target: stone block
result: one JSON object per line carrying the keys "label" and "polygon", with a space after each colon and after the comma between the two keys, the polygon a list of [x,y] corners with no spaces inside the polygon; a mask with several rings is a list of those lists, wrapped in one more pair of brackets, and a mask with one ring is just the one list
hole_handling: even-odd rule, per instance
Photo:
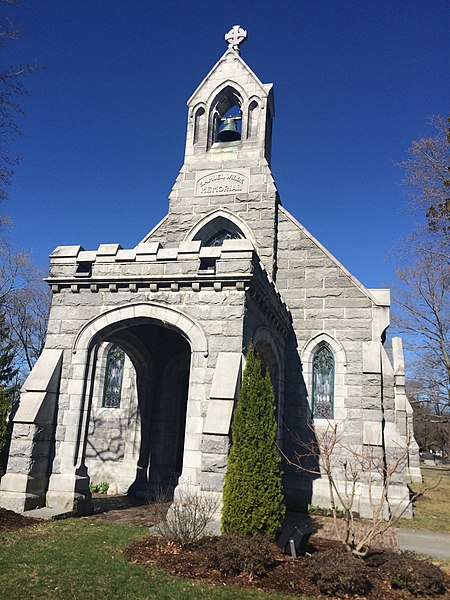
{"label": "stone block", "polygon": [[230,429],[234,403],[232,400],[210,400],[208,403],[208,407],[203,432],[209,434],[228,435]]}
{"label": "stone block", "polygon": [[203,427],[203,418],[201,417],[194,417],[190,416],[186,421],[186,433],[193,434],[195,434],[202,433]]}
{"label": "stone block", "polygon": [[116,258],[117,261],[134,261],[136,258],[136,250],[134,249],[121,249],[117,251]]}
{"label": "stone block", "polygon": [[253,252],[254,248],[251,240],[245,239],[231,239],[223,241],[222,250],[223,253],[234,252]]}
{"label": "stone block", "polygon": [[242,357],[241,353],[225,352],[220,352],[218,356],[211,389],[210,397],[214,399],[223,399],[234,400],[237,396],[241,375],[241,371]]}
{"label": "stone block", "polygon": [[373,373],[381,373],[381,343],[377,341],[367,341],[363,343],[363,372],[368,374]]}
{"label": "stone block", "polygon": [[363,441],[364,445],[377,446],[382,446],[382,422],[376,422],[364,421],[363,426]]}
{"label": "stone block", "polygon": [[200,250],[199,255],[200,259],[209,258],[220,258],[221,254],[221,247],[208,247],[204,246],[206,247],[201,247]]}
{"label": "stone block", "polygon": [[58,349],[51,350],[47,348],[44,349],[30,374],[22,387],[22,391],[46,391],[54,393],[58,392],[62,360],[62,351]]}
{"label": "stone block", "polygon": [[377,305],[382,306],[390,306],[390,289],[369,289],[367,290],[375,301]]}
{"label": "stone block", "polygon": [[183,456],[183,466],[197,469],[201,468],[202,453],[197,450],[189,450],[185,449]]}
{"label": "stone block", "polygon": [[228,456],[224,454],[211,454],[202,452],[202,458],[201,467],[203,472],[223,473],[226,471]]}
{"label": "stone block", "polygon": [[120,244],[99,244],[98,248],[96,253],[98,257],[109,256],[115,256],[120,249],[122,248]]}
{"label": "stone block", "polygon": [[78,245],[74,245],[72,246],[58,246],[50,255],[51,259],[56,258],[73,258],[77,257],[80,252],[84,250],[82,246]]}
{"label": "stone block", "polygon": [[185,435],[185,439],[184,446],[186,450],[194,450],[198,451],[201,449],[202,445],[202,434],[197,434],[189,433]]}
{"label": "stone block", "polygon": [[209,491],[222,492],[223,489],[224,475],[223,473],[218,473],[208,472],[204,473],[202,472],[199,477],[201,488],[202,490]]}
{"label": "stone block", "polygon": [[158,251],[156,258],[158,261],[167,260],[177,260],[178,256],[178,249],[176,248],[160,248]]}
{"label": "stone block", "polygon": [[181,242],[178,248],[178,253],[181,254],[198,254],[200,250],[201,245],[201,241],[199,240],[191,240],[193,241],[187,240],[189,241],[185,241]]}
{"label": "stone block", "polygon": [[214,435],[204,434],[202,437],[202,450],[204,453],[215,454],[224,454],[228,455],[229,445],[230,447],[230,441],[228,435]]}
{"label": "stone block", "polygon": [[77,256],[76,261],[77,259],[77,263],[84,262],[94,262],[96,259],[96,251],[80,251]]}

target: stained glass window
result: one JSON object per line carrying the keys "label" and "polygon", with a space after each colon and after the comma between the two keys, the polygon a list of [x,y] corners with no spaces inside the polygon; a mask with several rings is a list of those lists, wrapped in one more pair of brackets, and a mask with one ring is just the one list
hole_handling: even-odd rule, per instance
{"label": "stained glass window", "polygon": [[110,347],[108,352],[106,364],[105,377],[103,393],[103,401],[102,406],[108,408],[118,408],[120,407],[125,354],[123,350],[117,344]]}
{"label": "stained glass window", "polygon": [[237,232],[233,232],[228,230],[222,229],[208,240],[205,245],[209,247],[216,246],[222,246],[224,240],[233,239],[239,239],[239,236]]}
{"label": "stained glass window", "polygon": [[313,402],[313,416],[316,418],[327,418],[332,419],[334,412],[334,358],[332,353],[326,343],[321,343],[314,354],[312,367],[313,381],[313,390],[312,394]]}

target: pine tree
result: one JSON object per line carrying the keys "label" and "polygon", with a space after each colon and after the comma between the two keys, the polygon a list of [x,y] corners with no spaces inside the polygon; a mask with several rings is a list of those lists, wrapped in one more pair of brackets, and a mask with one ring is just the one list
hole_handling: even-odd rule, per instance
{"label": "pine tree", "polygon": [[247,356],[247,362],[244,372],[242,386],[234,416],[232,428],[232,440],[224,486],[223,496],[222,529],[223,533],[234,533],[242,535],[275,534],[281,525],[285,511],[284,499],[281,479],[280,460],[276,445],[275,401],[269,374],[263,375],[261,364],[250,344]]}
{"label": "pine tree", "polygon": [[9,390],[5,388],[17,374],[18,370],[14,365],[14,351],[12,346],[8,339],[6,328],[4,326],[4,318],[0,312],[0,478],[3,474],[6,458],[6,451],[8,440],[8,430],[7,417],[10,406]]}
{"label": "pine tree", "polygon": [[0,478],[4,473],[4,468],[6,461],[6,451],[8,436],[8,431],[7,418],[9,407],[9,400],[5,392],[0,385]]}

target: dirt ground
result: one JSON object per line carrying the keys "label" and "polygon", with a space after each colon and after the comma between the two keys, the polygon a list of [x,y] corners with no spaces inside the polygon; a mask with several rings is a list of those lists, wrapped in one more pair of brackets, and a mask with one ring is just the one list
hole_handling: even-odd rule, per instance
{"label": "dirt ground", "polygon": [[[308,555],[293,559],[273,544],[273,555],[275,567],[266,577],[254,577],[247,575],[225,575],[217,570],[211,568],[209,563],[210,547],[208,543],[204,544],[202,542],[185,547],[173,542],[167,542],[159,538],[150,536],[136,542],[123,551],[128,559],[135,563],[154,566],[164,570],[171,574],[217,585],[230,585],[263,590],[267,592],[276,592],[288,595],[299,595],[304,594],[316,599],[326,599],[331,597],[322,595],[309,576]],[[396,560],[397,554],[390,550],[379,549],[370,554],[365,560],[372,589],[366,596],[357,596],[369,600],[410,600],[414,597],[406,591],[393,589],[383,565]],[[346,552],[338,541],[323,539],[316,535],[312,538],[307,551],[311,556],[331,549]],[[446,594],[434,597],[442,600],[450,597]],[[449,582],[447,578],[446,584],[448,589]],[[340,597],[351,598],[346,595]]]}
{"label": "dirt ground", "polygon": [[9,510],[0,507],[0,531],[7,531],[21,529],[21,528],[37,524],[42,520],[23,516],[19,514]]}

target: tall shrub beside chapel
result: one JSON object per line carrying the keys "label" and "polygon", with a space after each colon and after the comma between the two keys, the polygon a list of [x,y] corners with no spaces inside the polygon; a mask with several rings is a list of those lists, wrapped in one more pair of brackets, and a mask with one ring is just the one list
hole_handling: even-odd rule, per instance
{"label": "tall shrub beside chapel", "polygon": [[263,375],[261,364],[251,345],[247,354],[242,386],[235,412],[232,428],[232,442],[225,479],[223,495],[222,528],[223,533],[234,533],[242,535],[275,534],[280,527],[285,513],[284,497],[281,479],[280,460],[276,444],[276,435],[275,402],[269,374]]}
{"label": "tall shrub beside chapel", "polygon": [[4,318],[1,311],[2,307],[0,302],[0,478],[4,473],[4,469],[6,461],[6,453],[8,442],[8,427],[7,418],[10,406],[10,400],[8,392],[12,392],[7,387],[18,374],[18,370],[14,365],[14,350],[8,339],[6,328],[4,324]]}
{"label": "tall shrub beside chapel", "polygon": [[6,456],[6,450],[8,438],[7,437],[8,433],[7,426],[7,418],[9,407],[9,401],[7,396],[5,392],[0,385],[0,478],[3,476],[5,468]]}

